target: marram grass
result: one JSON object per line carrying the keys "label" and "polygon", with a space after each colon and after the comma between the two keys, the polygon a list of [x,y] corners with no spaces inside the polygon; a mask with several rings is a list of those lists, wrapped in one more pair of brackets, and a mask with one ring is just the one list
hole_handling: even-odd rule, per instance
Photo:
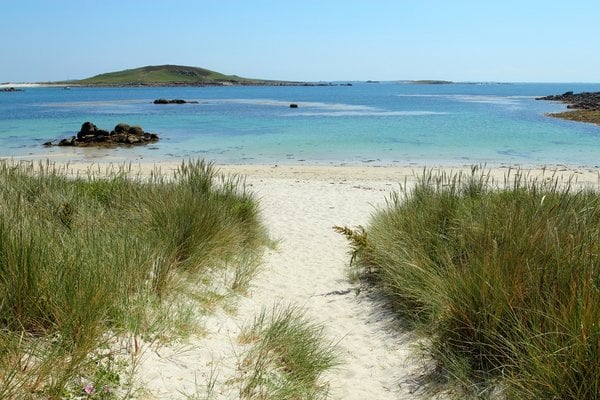
{"label": "marram grass", "polygon": [[[80,395],[80,380],[99,381],[99,358],[105,359],[111,354],[100,350],[110,335],[139,335],[148,339],[167,331],[191,325],[186,321],[189,299],[207,299],[212,277],[221,274],[235,276],[230,289],[240,290],[257,268],[249,265],[258,262],[262,247],[267,243],[266,231],[260,221],[257,202],[240,178],[220,176],[212,165],[201,162],[183,163],[174,177],[154,172],[150,178],[132,177],[126,167],[103,175],[91,174],[75,177],[52,165],[13,164],[0,162],[0,398],[69,397]],[[118,371],[111,371],[101,376],[118,376]],[[199,302],[194,307],[205,307]]]}
{"label": "marram grass", "polygon": [[242,344],[252,344],[242,361],[242,370],[243,376],[240,394],[241,399],[302,399],[311,400],[327,398],[329,385],[323,378],[323,373],[340,364],[340,358],[335,345],[325,339],[322,326],[308,319],[302,310],[294,306],[275,304],[270,313],[265,310],[255,317],[253,323],[243,329],[239,339]]}
{"label": "marram grass", "polygon": [[495,182],[483,172],[474,170],[472,175],[441,175],[426,171],[412,190],[394,194],[389,198],[387,206],[377,211],[366,230],[338,229],[353,242],[353,269],[363,277],[368,277],[386,293],[400,315],[432,335],[431,351],[452,383],[461,385],[467,393],[482,395],[499,395],[509,399],[597,399],[600,392],[600,196],[597,191],[572,189],[568,182],[560,184],[555,179],[531,180],[519,173],[503,182]]}

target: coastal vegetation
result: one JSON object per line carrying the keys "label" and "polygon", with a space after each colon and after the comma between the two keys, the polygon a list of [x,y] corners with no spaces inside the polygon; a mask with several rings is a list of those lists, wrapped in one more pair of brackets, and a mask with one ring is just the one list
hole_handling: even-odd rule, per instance
{"label": "coastal vegetation", "polygon": [[572,188],[574,181],[560,182],[551,176],[543,179],[530,179],[517,171],[509,171],[503,182],[497,182],[486,173],[474,168],[471,174],[436,173],[425,171],[414,188],[391,194],[385,207],[375,213],[367,228],[336,227],[352,244],[352,272],[384,292],[399,316],[432,339],[427,346],[438,365],[431,382],[438,382],[441,377],[452,387],[463,388],[457,396],[496,397],[510,399],[596,399],[600,390],[600,227],[600,196],[597,191]]}
{"label": "coastal vegetation", "polygon": [[89,170],[87,174],[72,176],[68,171],[49,164],[18,163],[0,162],[0,398],[125,398],[134,390],[129,381],[142,342],[165,341],[203,330],[198,316],[208,313],[218,304],[225,305],[230,297],[243,290],[257,270],[261,254],[269,239],[259,217],[257,200],[247,189],[241,177],[221,175],[210,163],[184,162],[172,176],[156,170],[148,177],[137,176],[127,166],[104,172]]}
{"label": "coastal vegetation", "polygon": [[574,121],[578,122],[591,123],[595,124],[600,125],[600,109],[598,110],[573,110],[557,113],[553,113],[547,114],[552,117]]}

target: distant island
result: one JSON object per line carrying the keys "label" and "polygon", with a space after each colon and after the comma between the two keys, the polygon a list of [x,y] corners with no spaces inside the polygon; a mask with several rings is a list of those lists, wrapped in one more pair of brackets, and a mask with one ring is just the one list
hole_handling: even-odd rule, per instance
{"label": "distant island", "polygon": [[456,83],[452,81],[440,80],[436,80],[426,79],[424,80],[404,80],[398,81],[395,83],[404,84],[409,84],[414,85],[412,84],[421,85],[447,85]]}
{"label": "distant island", "polygon": [[174,65],[162,65],[158,66],[146,66],[138,68],[106,73],[79,80],[73,80],[51,83],[69,86],[73,85],[82,86],[189,86],[337,86],[337,84],[266,80],[246,78],[235,75],[228,75],[202,68],[197,67]]}
{"label": "distant island", "polygon": [[538,98],[535,100],[559,101],[567,104],[568,111],[557,113],[549,113],[548,116],[581,122],[592,123],[600,125],[600,92],[590,92],[574,93],[571,91],[558,95],[552,95]]}
{"label": "distant island", "polygon": [[414,80],[409,82],[413,84],[432,85],[440,85],[451,84],[455,83],[451,81],[439,80]]}

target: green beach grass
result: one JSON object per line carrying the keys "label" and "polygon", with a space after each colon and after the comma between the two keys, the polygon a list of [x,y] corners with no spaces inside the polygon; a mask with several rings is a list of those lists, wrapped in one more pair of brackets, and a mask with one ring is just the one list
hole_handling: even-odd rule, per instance
{"label": "green beach grass", "polygon": [[239,397],[243,399],[327,399],[329,386],[322,376],[327,371],[339,365],[340,359],[335,344],[326,341],[323,334],[323,326],[309,320],[298,307],[275,304],[270,313],[265,310],[255,317],[253,323],[243,329],[239,339],[241,343],[252,345],[243,359],[241,368],[243,376]]}
{"label": "green beach grass", "polygon": [[65,171],[50,164],[15,164],[0,162],[0,398],[70,398],[83,395],[87,398],[125,398],[134,390],[126,378],[130,368],[114,357],[110,345],[119,338],[134,338],[132,342],[159,340],[200,329],[193,315],[205,313],[226,296],[214,277],[225,276],[228,292],[243,291],[256,270],[263,248],[268,242],[266,231],[260,220],[257,201],[238,176],[222,176],[212,165],[201,162],[183,163],[172,177],[156,171],[148,178],[133,176],[127,166],[106,174],[69,177]]}
{"label": "green beach grass", "polygon": [[462,388],[457,397],[497,397],[511,399],[597,399],[600,392],[600,196],[596,190],[574,190],[568,182],[559,183],[556,179],[530,179],[517,171],[510,171],[503,182],[496,182],[487,174],[474,168],[472,174],[448,174],[425,171],[413,189],[395,193],[388,199],[387,206],[377,211],[366,229],[335,228],[350,239],[353,248],[352,269],[356,275],[373,283],[386,294],[400,316],[432,338],[429,350],[437,361],[441,372],[452,387]]}

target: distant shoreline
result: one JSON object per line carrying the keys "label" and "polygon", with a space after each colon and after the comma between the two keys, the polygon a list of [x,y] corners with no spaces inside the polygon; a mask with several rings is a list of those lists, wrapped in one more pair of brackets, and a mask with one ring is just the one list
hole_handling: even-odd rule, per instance
{"label": "distant shoreline", "polygon": [[187,82],[177,83],[135,83],[135,82],[124,84],[85,84],[65,82],[51,82],[29,83],[14,83],[10,82],[0,84],[0,89],[13,87],[18,88],[53,87],[63,88],[61,87],[78,87],[85,88],[96,87],[119,88],[144,87],[225,87],[234,86],[238,87],[243,86],[320,86],[350,86],[353,84],[347,83],[317,82],[237,82],[236,83],[224,82],[191,83]]}
{"label": "distant shoreline", "polygon": [[85,84],[74,82],[65,81],[59,82],[22,82],[16,83],[10,82],[0,83],[0,89],[7,88],[25,88],[48,87],[69,87],[91,88],[95,87],[116,88],[151,87],[240,87],[244,86],[255,87],[263,86],[268,87],[321,87],[352,86],[357,83],[362,84],[387,84],[410,85],[442,85],[465,84],[476,84],[469,82],[455,82],[445,81],[423,80],[406,81],[402,80],[398,81],[347,81],[313,82],[278,81],[214,82],[195,83],[185,82],[155,83],[134,82],[119,84]]}

